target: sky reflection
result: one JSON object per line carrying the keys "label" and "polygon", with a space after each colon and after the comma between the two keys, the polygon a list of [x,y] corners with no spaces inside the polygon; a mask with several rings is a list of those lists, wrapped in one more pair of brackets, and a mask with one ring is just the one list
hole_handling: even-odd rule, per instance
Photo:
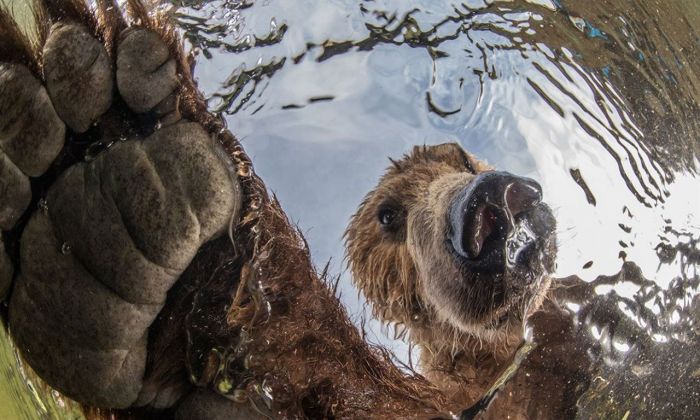
{"label": "sky reflection", "polygon": [[[573,19],[565,27],[555,26],[549,11],[559,8],[556,2],[529,9],[502,2],[488,8],[481,2],[455,7],[448,2],[419,2],[408,8],[405,2],[312,2],[295,3],[268,1],[238,12],[234,21],[240,28],[224,37],[232,45],[250,38],[265,39],[280,26],[286,27],[281,41],[232,54],[223,48],[207,50],[211,58],[198,60],[197,78],[212,102],[220,105],[221,87],[232,69],[254,69],[281,62],[274,72],[248,82],[226,107],[229,126],[244,142],[260,173],[307,237],[315,261],[320,267],[331,261],[331,272],[342,274],[341,289],[353,314],[360,313],[355,291],[344,268],[342,234],[350,215],[387,165],[389,156],[397,157],[415,145],[455,141],[495,166],[539,180],[558,220],[560,244],[557,275],[562,277],[574,274],[586,280],[618,272],[624,259],[639,264],[645,277],[665,286],[682,270],[679,261],[661,263],[656,249],[670,222],[675,230],[700,237],[697,157],[682,170],[670,170],[665,159],[656,159],[651,148],[663,139],[647,135],[630,111],[629,101],[608,76],[611,68],[588,67],[582,52],[559,45],[554,30],[587,40]],[[207,16],[207,10],[180,10],[181,14]],[[616,71],[628,71],[622,64]]]}

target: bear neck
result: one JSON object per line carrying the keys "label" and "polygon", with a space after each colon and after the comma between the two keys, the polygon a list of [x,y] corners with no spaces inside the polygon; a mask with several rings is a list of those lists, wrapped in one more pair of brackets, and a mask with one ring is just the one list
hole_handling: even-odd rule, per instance
{"label": "bear neck", "polygon": [[523,340],[518,336],[496,342],[488,341],[454,329],[448,325],[443,324],[438,326],[423,326],[412,330],[411,339],[421,350],[419,370],[427,379],[440,388],[455,405],[455,410],[475,404],[500,376],[511,363],[516,352]]}

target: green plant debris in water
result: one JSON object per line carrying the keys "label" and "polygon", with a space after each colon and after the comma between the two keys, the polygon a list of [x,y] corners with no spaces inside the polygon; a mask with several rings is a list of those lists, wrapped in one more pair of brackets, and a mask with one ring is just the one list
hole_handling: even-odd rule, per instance
{"label": "green plant debris in water", "polygon": [[16,351],[11,344],[7,331],[4,327],[0,327],[0,367],[2,374],[0,381],[0,419],[77,419],[84,418],[78,404],[61,397],[58,393],[49,391],[48,386],[39,382],[33,372],[26,372],[20,369]]}

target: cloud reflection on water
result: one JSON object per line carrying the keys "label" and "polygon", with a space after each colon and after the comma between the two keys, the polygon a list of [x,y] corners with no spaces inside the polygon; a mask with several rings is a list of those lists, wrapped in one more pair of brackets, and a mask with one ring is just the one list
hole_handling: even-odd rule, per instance
{"label": "cloud reflection on water", "polygon": [[[447,1],[397,2],[304,1],[291,3],[271,0],[235,12],[236,30],[223,34],[198,32],[198,28],[216,28],[209,21],[186,28],[191,42],[207,51],[198,59],[197,78],[214,105],[222,108],[232,131],[241,137],[259,172],[306,236],[317,266],[331,260],[331,272],[340,274],[343,300],[355,317],[366,313],[344,267],[342,234],[349,217],[389,163],[387,157],[401,155],[417,144],[433,144],[453,140],[497,167],[539,180],[558,220],[560,244],[557,276],[576,275],[587,281],[619,272],[624,260],[636,262],[644,277],[665,288],[676,278],[698,278],[697,265],[684,263],[682,252],[669,259],[659,256],[659,244],[674,246],[700,237],[697,139],[700,133],[693,114],[697,108],[697,68],[685,45],[691,41],[685,32],[669,32],[664,16],[654,18],[655,26],[639,27],[654,11],[644,3],[637,8],[608,4],[610,16],[599,23],[579,17],[584,12],[565,8],[582,6],[568,2],[470,2],[456,6]],[[200,10],[180,8],[180,20],[216,16],[217,1]],[[370,322],[370,332],[405,356],[405,344],[384,338],[376,321]],[[231,96],[224,84],[235,68],[234,79],[240,92]],[[634,293],[634,285],[617,285],[620,295]],[[242,71],[249,73],[250,79],[236,78]],[[697,284],[686,291],[692,297],[697,291]]]}

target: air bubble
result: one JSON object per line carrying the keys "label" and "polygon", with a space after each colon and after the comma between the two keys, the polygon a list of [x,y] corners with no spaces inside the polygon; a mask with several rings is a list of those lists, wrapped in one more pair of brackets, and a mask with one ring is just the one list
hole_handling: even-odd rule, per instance
{"label": "air bubble", "polygon": [[273,392],[273,388],[272,384],[273,380],[269,377],[267,377],[263,380],[262,384],[258,390],[259,394],[262,398],[263,401],[270,410],[274,402]]}
{"label": "air bubble", "polygon": [[38,205],[38,210],[43,214],[48,214],[48,202],[46,198],[41,198],[38,202],[37,207]]}
{"label": "air bubble", "polygon": [[250,369],[253,362],[253,355],[251,354],[249,354],[245,356],[244,361],[244,367],[247,371],[248,370]]}
{"label": "air bubble", "polygon": [[63,255],[69,255],[71,252],[71,246],[66,242],[65,241],[62,245],[60,250]]}

